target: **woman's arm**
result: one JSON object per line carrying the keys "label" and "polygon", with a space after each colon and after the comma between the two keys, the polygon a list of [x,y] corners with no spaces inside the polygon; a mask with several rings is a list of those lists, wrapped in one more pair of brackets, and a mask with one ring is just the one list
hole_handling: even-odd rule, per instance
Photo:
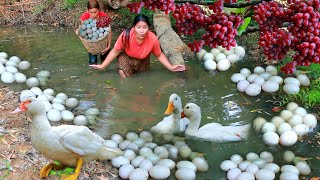
{"label": "woman's arm", "polygon": [[109,50],[111,46],[112,34],[111,28],[110,27],[110,32],[108,34],[108,38],[107,36],[108,40],[107,46],[102,52],[102,54],[104,54]]}
{"label": "woman's arm", "polygon": [[172,65],[168,60],[162,51],[161,53],[157,58],[160,62],[162,64],[169,70],[174,72],[179,71],[184,71],[186,69],[184,65]]}
{"label": "woman's arm", "polygon": [[102,64],[98,65],[88,65],[94,69],[97,69],[102,70],[106,68],[122,51],[121,50],[117,50],[113,48],[108,55]]}

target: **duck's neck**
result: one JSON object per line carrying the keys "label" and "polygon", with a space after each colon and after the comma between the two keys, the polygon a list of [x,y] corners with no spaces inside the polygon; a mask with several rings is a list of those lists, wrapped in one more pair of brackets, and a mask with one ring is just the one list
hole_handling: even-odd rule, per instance
{"label": "duck's neck", "polygon": [[51,126],[48,120],[45,112],[43,112],[39,114],[34,114],[33,116],[32,131],[36,131],[38,132],[42,131],[46,131],[52,128],[51,127]]}
{"label": "duck's neck", "polygon": [[175,109],[172,114],[173,118],[175,120],[175,124],[177,128],[178,127],[180,126],[180,122],[182,109]]}
{"label": "duck's neck", "polygon": [[195,114],[193,115],[189,118],[190,122],[187,128],[185,133],[191,135],[189,134],[194,134],[199,129],[201,121],[201,115],[199,114]]}

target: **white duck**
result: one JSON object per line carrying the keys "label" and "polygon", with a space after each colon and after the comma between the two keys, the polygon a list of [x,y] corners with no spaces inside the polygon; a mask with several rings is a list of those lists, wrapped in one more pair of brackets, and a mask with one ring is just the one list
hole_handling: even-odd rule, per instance
{"label": "white duck", "polygon": [[247,137],[248,134],[250,130],[251,125],[250,124],[239,126],[222,126],[221,124],[217,123],[210,123],[205,125],[200,128],[201,118],[201,110],[199,106],[193,103],[189,103],[185,105],[182,113],[182,117],[187,116],[185,117],[189,118],[190,122],[185,132],[185,134],[189,136],[206,140],[206,141],[219,142],[239,141]]}
{"label": "white duck", "polygon": [[[16,110],[12,112],[13,114],[26,111],[33,114],[33,119],[31,133],[31,142],[36,149],[46,157],[58,161],[62,163],[62,165],[76,167],[75,173],[66,178],[69,180],[75,180],[79,175],[83,162],[85,162],[97,159],[102,160],[106,160],[123,153],[121,150],[110,148],[104,145],[105,140],[91,131],[88,127],[82,126],[69,125],[51,126],[47,118],[44,104],[35,98],[29,97],[24,101],[23,101]],[[55,164],[51,163],[40,169],[40,178],[47,177],[49,173]]]}
{"label": "white duck", "polygon": [[166,117],[160,122],[155,126],[154,125],[151,129],[152,132],[160,134],[171,134],[177,132],[185,131],[190,121],[186,118],[181,118],[182,106],[181,98],[176,94],[174,93],[170,95],[169,99],[168,106],[164,114],[170,114],[170,115]]}

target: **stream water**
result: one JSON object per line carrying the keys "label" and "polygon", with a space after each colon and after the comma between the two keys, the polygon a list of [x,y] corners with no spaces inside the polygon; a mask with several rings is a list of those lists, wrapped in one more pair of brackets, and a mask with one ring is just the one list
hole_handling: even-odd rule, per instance
{"label": "stream water", "polygon": [[[250,97],[238,92],[235,84],[231,82],[230,78],[233,73],[238,72],[243,66],[251,69],[254,65],[247,55],[244,60],[234,65],[226,72],[210,73],[205,70],[196,59],[187,61],[187,71],[180,73],[172,73],[166,69],[153,57],[151,61],[151,71],[121,80],[117,72],[116,60],[104,71],[90,70],[88,66],[88,54],[78,38],[72,29],[62,28],[38,27],[22,27],[8,28],[0,27],[0,52],[5,51],[11,56],[15,55],[32,63],[32,68],[26,72],[27,77],[33,76],[41,70],[49,70],[52,75],[46,88],[52,88],[57,92],[64,92],[70,97],[76,97],[81,101],[80,106],[87,107],[98,107],[101,112],[97,124],[90,127],[104,138],[109,138],[112,133],[119,133],[123,135],[130,131],[137,132],[144,130],[148,130],[163,118],[170,94],[177,93],[182,98],[183,104],[190,102],[196,103],[201,107],[202,115],[201,125],[212,122],[216,122],[226,125],[234,123],[240,124],[251,123],[254,118],[261,116],[269,120],[277,114],[271,112],[272,104],[265,101],[272,95],[264,93],[257,97]],[[281,166],[285,164],[282,157],[284,151],[291,150],[300,156],[313,158],[309,161],[312,171],[306,178],[320,175],[319,150],[319,143],[313,137],[316,133],[311,133],[292,147],[286,148],[281,146],[273,147],[266,146],[262,141],[261,136],[252,130],[248,140],[234,143],[214,143],[188,139],[186,141],[193,151],[205,153],[210,167],[208,172],[202,173],[197,173],[197,179],[226,179],[226,173],[220,170],[219,166],[222,160],[229,159],[232,154],[239,154],[244,157],[249,151],[259,153],[266,150],[272,153],[275,158],[275,162]],[[12,88],[16,90],[26,89],[25,85],[12,84]],[[113,42],[118,34],[114,32]]]}

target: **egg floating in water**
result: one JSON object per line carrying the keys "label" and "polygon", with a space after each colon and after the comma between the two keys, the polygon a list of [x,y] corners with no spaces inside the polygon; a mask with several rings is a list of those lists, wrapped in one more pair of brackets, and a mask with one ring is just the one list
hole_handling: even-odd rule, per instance
{"label": "egg floating in water", "polygon": [[263,134],[262,138],[264,143],[270,146],[276,146],[279,144],[283,146],[292,146],[297,143],[298,139],[302,138],[310,132],[314,130],[317,125],[317,120],[315,116],[307,113],[307,111],[303,108],[298,106],[298,103],[291,102],[287,104],[286,109],[282,110],[279,115],[272,118],[271,122],[267,122],[264,118],[260,117],[256,118],[253,122],[253,126],[256,131]]}

